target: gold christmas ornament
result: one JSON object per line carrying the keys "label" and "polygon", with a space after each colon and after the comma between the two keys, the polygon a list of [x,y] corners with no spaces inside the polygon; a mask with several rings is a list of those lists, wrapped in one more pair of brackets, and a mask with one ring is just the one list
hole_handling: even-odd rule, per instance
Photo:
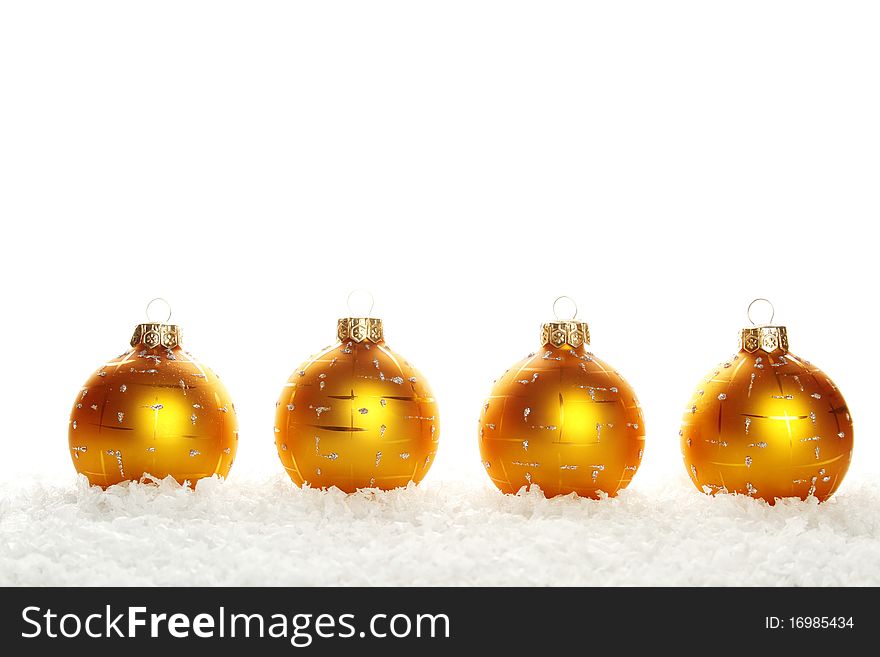
{"label": "gold christmas ornament", "polygon": [[337,325],[338,342],[307,361],[291,375],[276,404],[275,439],[278,454],[286,471],[295,484],[321,488],[336,487],[347,492],[374,487],[386,490],[421,481],[431,466],[438,446],[439,434],[438,408],[427,382],[419,372],[385,344],[382,320],[367,316],[341,318]]}
{"label": "gold christmas ornament", "polygon": [[[227,476],[236,453],[238,435],[235,409],[224,386],[213,372],[182,349],[180,327],[166,323],[170,317],[170,306],[165,322],[148,321],[135,327],[130,350],[101,366],[86,382],[77,396],[69,421],[69,445],[74,466],[91,484],[105,487],[127,480],[139,480],[146,475],[161,479],[169,475],[180,482],[197,480],[217,474]],[[154,299],[148,306],[148,319],[150,309],[159,299]]]}
{"label": "gold christmas ornament", "polygon": [[740,330],[740,352],[712,371],[698,387],[685,412],[680,434],[682,452],[687,470],[697,488],[707,493],[739,493],[762,499],[773,504],[777,498],[816,496],[821,502],[831,496],[840,484],[850,464],[853,445],[853,424],[843,396],[829,377],[816,367],[789,352],[787,330],[782,326],[772,326],[772,314],[767,324],[756,326],[751,316],[752,306],[763,299],[757,299],[749,305],[748,314],[753,327]]}
{"label": "gold christmas ornament", "polygon": [[[479,444],[484,466],[493,483],[504,493],[514,493],[524,486],[538,485],[547,497],[572,493],[596,499],[602,493],[612,496],[630,483],[642,459],[645,431],[641,410],[634,391],[618,372],[587,350],[590,340],[587,323],[576,321],[576,306],[570,319],[545,323],[542,328],[541,349],[515,364],[497,380],[482,410],[479,425]],[[559,301],[568,297],[559,297],[554,304],[554,314]]]}

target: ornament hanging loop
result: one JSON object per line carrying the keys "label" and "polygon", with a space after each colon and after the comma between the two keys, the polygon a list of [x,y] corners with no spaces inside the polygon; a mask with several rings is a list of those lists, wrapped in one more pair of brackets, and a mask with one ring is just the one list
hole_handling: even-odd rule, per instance
{"label": "ornament hanging loop", "polygon": [[759,302],[763,302],[769,306],[770,314],[769,320],[760,324],[760,326],[767,326],[771,325],[775,316],[775,309],[772,303],[767,298],[755,298],[749,305],[747,309],[747,316],[750,322],[754,326],[759,326],[759,324],[752,318],[752,309],[755,304]]}
{"label": "ornament hanging loop", "polygon": [[[552,308],[554,315],[557,321],[570,321],[576,319],[578,312],[578,308],[576,302],[571,297],[564,295],[555,298]],[[570,304],[571,314],[567,317],[561,317],[557,308],[558,304],[563,300],[567,300]]]}
{"label": "ornament hanging loop", "polygon": [[[148,302],[145,309],[145,312],[148,322],[153,323],[158,323],[167,324],[171,318],[172,310],[170,303],[165,298],[157,297]],[[166,314],[164,319],[160,321],[151,315],[151,310],[155,304],[159,304],[160,308],[164,304],[166,310]]]}
{"label": "ornament hanging loop", "polygon": [[[351,291],[347,297],[346,301],[348,309],[350,315],[356,317],[371,317],[374,306],[374,296],[370,291],[364,288],[358,288]],[[353,307],[353,299],[355,299],[354,305],[358,305],[361,307],[365,307],[367,298],[369,301],[369,310],[365,313],[356,313]],[[359,297],[363,304],[359,304],[357,300]]]}

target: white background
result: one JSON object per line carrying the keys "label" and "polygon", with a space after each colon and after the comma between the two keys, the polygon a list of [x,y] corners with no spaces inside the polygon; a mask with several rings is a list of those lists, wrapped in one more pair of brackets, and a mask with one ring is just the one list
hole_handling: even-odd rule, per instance
{"label": "white background", "polygon": [[733,352],[749,300],[762,295],[776,302],[777,322],[789,326],[792,351],[821,366],[842,387],[857,425],[853,476],[879,473],[877,379],[873,337],[878,321],[875,223],[880,209],[880,21],[876,2],[470,2],[6,2],[0,5],[0,214],[2,221],[2,476],[9,479],[40,470],[70,476],[66,419],[78,387],[104,360],[122,352],[150,297],[170,299],[189,350],[223,376],[239,411],[242,444],[232,474],[281,472],[272,436],[274,402],[288,374],[309,355],[330,343],[350,289],[364,286],[374,291],[389,343],[429,378],[442,410],[441,450],[430,479],[454,476],[456,464],[480,479],[475,420],[495,376],[538,345],[538,330],[558,294],[575,296],[592,331],[594,352],[626,375],[642,400],[648,432],[646,458],[633,485],[681,470],[677,424],[699,377]]}

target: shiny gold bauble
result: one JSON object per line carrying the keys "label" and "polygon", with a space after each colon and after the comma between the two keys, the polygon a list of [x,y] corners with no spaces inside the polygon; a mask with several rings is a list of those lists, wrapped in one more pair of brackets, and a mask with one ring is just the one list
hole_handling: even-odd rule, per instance
{"label": "shiny gold bauble", "polygon": [[485,469],[494,484],[504,493],[515,493],[524,486],[538,485],[547,497],[571,493],[592,498],[600,497],[602,493],[612,496],[629,484],[639,466],[643,454],[645,430],[641,410],[634,391],[614,369],[588,351],[589,333],[586,323],[571,321],[545,323],[542,334],[542,348],[510,368],[495,384],[481,414],[479,425],[479,445]]}
{"label": "shiny gold bauble", "polygon": [[722,492],[744,494],[773,503],[777,498],[814,496],[823,502],[838,488],[850,464],[853,446],[853,424],[843,396],[832,381],[821,370],[789,352],[786,327],[766,326],[742,330],[740,352],[713,370],[698,387],[685,412],[681,432],[681,448],[688,473],[698,489],[711,494]]}
{"label": "shiny gold bauble", "polygon": [[101,366],[87,381],[76,398],[69,422],[69,445],[74,466],[91,484],[105,487],[127,480],[139,480],[146,475],[161,479],[169,475],[182,484],[217,474],[226,477],[233,462],[238,442],[237,420],[234,407],[225,388],[214,373],[181,348],[179,327],[167,324],[150,323],[138,325],[131,341],[132,349]]}
{"label": "shiny gold bauble", "polygon": [[339,343],[312,357],[291,375],[276,405],[275,442],[283,466],[295,484],[321,488],[336,487],[348,493],[363,488],[390,489],[421,481],[430,467],[438,446],[439,432],[438,410],[428,383],[420,373],[385,345],[381,320],[370,318],[347,318],[339,320],[337,333]]}

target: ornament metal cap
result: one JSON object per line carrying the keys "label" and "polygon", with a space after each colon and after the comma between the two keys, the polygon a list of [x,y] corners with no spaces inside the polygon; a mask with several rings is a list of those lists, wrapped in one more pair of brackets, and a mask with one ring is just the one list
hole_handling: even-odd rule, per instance
{"label": "ornament metal cap", "polygon": [[181,331],[180,327],[176,325],[156,323],[144,323],[138,325],[135,329],[132,337],[130,343],[133,348],[140,344],[148,348],[154,348],[160,345],[169,349],[173,349],[181,344]]}
{"label": "ornament metal cap", "polygon": [[381,319],[368,317],[346,317],[338,319],[337,328],[337,336],[340,342],[352,341],[356,343],[367,341],[378,343],[384,342],[384,335],[382,321]]}
{"label": "ornament metal cap", "polygon": [[740,348],[749,353],[761,350],[768,353],[772,353],[778,350],[784,353],[788,351],[788,340],[786,327],[782,326],[762,326],[760,327],[749,327],[741,329],[740,336]]}
{"label": "ornament metal cap", "polygon": [[[764,298],[756,298],[748,305],[747,315],[752,326],[741,329],[739,339],[741,350],[751,353],[761,350],[769,354],[778,351],[785,353],[788,351],[789,345],[786,327],[771,324],[776,313],[772,303]],[[754,304],[761,301],[766,302],[770,307],[770,319],[765,324],[757,325],[751,314]]]}
{"label": "ornament metal cap", "polygon": [[[575,320],[578,310],[575,301],[567,296],[560,296],[554,301],[553,310],[556,317],[555,321],[547,322],[542,325],[541,336],[541,346],[551,346],[555,348],[560,348],[565,345],[575,348],[590,344],[590,337],[589,328],[586,322]],[[568,300],[574,308],[569,319],[561,319],[557,310],[557,306],[561,300]]]}
{"label": "ornament metal cap", "polygon": [[[132,348],[141,345],[147,348],[154,348],[160,346],[170,349],[180,346],[182,340],[180,327],[167,323],[171,316],[171,306],[164,298],[154,298],[146,305],[147,322],[137,325],[130,341]],[[157,302],[164,303],[167,309],[167,313],[163,321],[156,321],[151,316],[150,309]]]}

